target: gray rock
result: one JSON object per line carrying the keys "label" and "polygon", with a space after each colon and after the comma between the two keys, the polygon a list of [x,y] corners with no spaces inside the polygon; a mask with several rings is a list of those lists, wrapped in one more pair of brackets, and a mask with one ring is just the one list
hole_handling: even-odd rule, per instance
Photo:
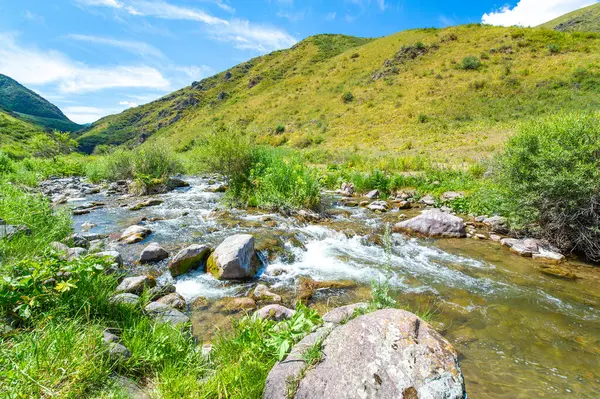
{"label": "gray rock", "polygon": [[531,257],[533,253],[536,253],[540,250],[536,242],[531,240],[525,240],[510,238],[505,238],[500,241],[502,245],[507,247],[513,252],[521,256],[527,257]]}
{"label": "gray rock", "polygon": [[150,300],[153,301],[163,296],[176,292],[176,287],[172,284],[168,284],[154,287],[149,290],[148,291],[148,295]]}
{"label": "gray rock", "polygon": [[207,271],[218,279],[233,280],[248,279],[254,277],[260,265],[260,263],[254,249],[254,236],[246,234],[237,234],[227,238],[216,248],[207,261]]}
{"label": "gray rock", "polygon": [[130,277],[126,278],[120,283],[116,289],[116,293],[132,293],[138,295],[142,293],[145,288],[151,288],[156,286],[156,280],[151,276],[138,276],[134,277]]}
{"label": "gray rock", "polygon": [[351,196],[355,193],[355,188],[354,184],[345,182],[341,184],[341,190],[338,192],[342,195],[350,197]]}
{"label": "gray rock", "polygon": [[297,358],[298,351],[296,345],[288,358],[276,364],[267,377],[263,399],[283,399],[288,397],[290,382],[299,379],[294,399],[323,398],[350,399],[359,398],[395,398],[464,399],[466,395],[463,376],[457,360],[457,355],[450,343],[414,314],[399,309],[386,309],[355,318],[344,325],[340,325],[331,331],[322,342],[322,361],[307,370],[302,358]]}
{"label": "gray rock", "polygon": [[135,399],[151,399],[151,396],[146,393],[132,380],[128,378],[121,376],[114,376],[113,378],[114,384],[121,388],[121,389],[127,393],[128,398]]}
{"label": "gray rock", "polygon": [[76,247],[72,248],[69,248],[67,252],[68,258],[69,260],[73,260],[84,256],[88,253],[87,249],[80,247]]}
{"label": "gray rock", "polygon": [[117,342],[111,342],[109,345],[109,354],[110,358],[114,361],[120,361],[129,359],[131,356],[131,352],[123,345]]}
{"label": "gray rock", "polygon": [[282,299],[281,296],[270,291],[266,285],[262,284],[258,284],[255,289],[253,293],[253,298],[257,301],[267,301],[280,303]]}
{"label": "gray rock", "polygon": [[366,198],[371,199],[378,199],[380,194],[378,190],[373,190],[369,192],[365,195]]}
{"label": "gray rock", "polygon": [[430,195],[427,195],[425,196],[419,200],[419,202],[425,205],[430,206],[435,206],[436,202],[434,198]]}
{"label": "gray rock", "polygon": [[103,252],[98,252],[93,255],[100,258],[105,258],[113,264],[120,268],[121,267],[123,266],[123,261],[122,257],[120,253],[116,251],[101,251]]}
{"label": "gray rock", "polygon": [[114,304],[121,304],[136,305],[140,299],[139,296],[131,293],[122,293],[113,296],[110,298],[110,302]]}
{"label": "gray rock", "polygon": [[109,330],[107,329],[106,328],[103,332],[103,341],[108,344],[115,342],[120,342],[120,338],[115,334]]}
{"label": "gray rock", "polygon": [[272,304],[263,307],[256,312],[257,317],[261,319],[267,319],[277,321],[286,320],[291,318],[296,314],[295,310],[290,309],[280,305]]}
{"label": "gray rock", "polygon": [[368,303],[361,302],[357,303],[336,308],[335,308],[328,312],[322,317],[323,321],[328,323],[339,324],[345,321],[350,319],[354,314],[355,310],[360,309],[365,309],[368,307]]}
{"label": "gray rock", "polygon": [[465,224],[461,218],[444,212],[438,209],[431,209],[414,218],[395,224],[393,230],[399,232],[408,232],[433,237],[456,238],[465,237],[466,233]]}
{"label": "gray rock", "polygon": [[492,216],[494,217],[485,218],[482,222],[490,228],[493,233],[502,234],[508,234],[509,231],[506,218],[499,216]]}
{"label": "gray rock", "polygon": [[186,273],[191,270],[196,269],[202,266],[210,255],[212,248],[206,245],[199,245],[195,244],[183,249],[177,253],[168,266],[172,276],[175,277]]}
{"label": "gray rock", "polygon": [[464,197],[464,193],[451,191],[447,191],[449,192],[444,192],[441,197],[442,200],[447,201],[453,201],[457,199],[462,198]]}
{"label": "gray rock", "polygon": [[173,308],[162,303],[152,302],[145,307],[145,310],[148,314],[151,317],[162,323],[169,323],[176,326],[189,322],[189,318],[181,312]]}
{"label": "gray rock", "polygon": [[558,252],[553,251],[542,248],[539,249],[541,250],[537,253],[533,253],[531,258],[538,260],[553,263],[559,263],[565,260],[565,256]]}
{"label": "gray rock", "polygon": [[139,258],[140,263],[145,263],[156,262],[168,258],[169,252],[162,248],[158,243],[152,242],[147,247],[143,249],[140,255],[140,260]]}
{"label": "gray rock", "polygon": [[49,244],[50,247],[57,252],[61,253],[62,254],[67,254],[69,250],[69,247],[65,244],[60,242],[56,242],[56,241]]}
{"label": "gray rock", "polygon": [[180,294],[176,293],[171,293],[159,298],[156,302],[166,305],[175,309],[181,310],[185,310],[186,306],[186,302],[184,298]]}
{"label": "gray rock", "polygon": [[387,202],[382,200],[378,200],[380,201],[375,201],[368,205],[367,209],[374,211],[385,212],[389,209],[389,206]]}
{"label": "gray rock", "polygon": [[[271,369],[266,380],[263,399],[287,399],[295,396],[289,395],[293,383],[298,381],[307,367],[303,354],[317,343],[321,341],[328,336],[334,327],[332,324],[326,324],[305,337],[292,348],[285,360],[279,362]],[[315,396],[314,399],[321,399],[335,398],[327,395],[322,397]]]}
{"label": "gray rock", "polygon": [[73,245],[73,247],[79,247],[87,249],[89,248],[89,242],[87,238],[80,234],[73,234],[70,239]]}

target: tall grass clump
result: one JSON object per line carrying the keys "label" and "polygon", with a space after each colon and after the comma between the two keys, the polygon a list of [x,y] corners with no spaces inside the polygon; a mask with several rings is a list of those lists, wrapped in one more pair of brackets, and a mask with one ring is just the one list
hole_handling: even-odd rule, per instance
{"label": "tall grass clump", "polygon": [[[0,239],[0,265],[4,266],[10,259],[18,259],[31,255],[36,255],[42,251],[53,241],[59,241],[65,238],[71,231],[72,223],[70,215],[65,211],[57,211],[52,208],[47,198],[40,194],[23,191],[13,184],[0,181],[0,218],[8,225],[22,226],[22,231],[9,237]],[[0,229],[5,228],[0,224]]]}
{"label": "tall grass clump", "polygon": [[562,250],[583,253],[589,260],[600,261],[600,114],[563,114],[546,118],[525,124],[520,127],[517,134],[510,139],[503,154],[499,157],[498,185],[504,188],[504,204],[505,210],[515,227],[534,231]]}
{"label": "tall grass clump", "polygon": [[184,172],[184,167],[178,158],[174,153],[164,146],[155,144],[140,147],[134,150],[130,150],[118,149],[107,155],[97,157],[94,162],[91,162],[86,169],[86,174],[90,180],[95,181],[139,180],[148,182],[154,179],[163,180],[175,174]]}
{"label": "tall grass clump", "polygon": [[237,128],[220,126],[207,136],[192,153],[192,162],[198,164],[206,171],[222,174],[227,179],[228,189],[226,199],[234,205],[251,206],[273,209],[286,209],[301,208],[316,209],[320,206],[321,200],[319,175],[316,169],[306,165],[303,159],[297,153],[255,145],[251,136]]}

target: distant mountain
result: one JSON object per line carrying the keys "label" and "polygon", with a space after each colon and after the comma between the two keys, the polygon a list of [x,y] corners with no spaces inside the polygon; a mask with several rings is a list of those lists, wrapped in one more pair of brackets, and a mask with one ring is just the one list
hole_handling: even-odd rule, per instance
{"label": "distant mountain", "polygon": [[[376,39],[366,39],[337,35],[320,35],[307,38],[291,48],[255,58],[147,104],[101,119],[77,134],[81,149],[89,153],[99,144],[135,146],[146,141],[164,141],[179,152],[190,149],[218,124],[235,125],[255,135],[258,143],[312,150],[317,154],[328,152],[369,153],[393,152],[402,157],[433,157],[442,163],[451,162],[458,163],[480,158],[502,144],[520,121],[564,111],[600,110],[600,34],[579,35],[542,29],[475,25],[466,25],[441,29],[415,29]],[[320,159],[332,159],[326,155]]]}
{"label": "distant mountain", "polygon": [[596,4],[588,6],[564,15],[541,25],[539,27],[547,28],[565,32],[572,32],[576,31],[589,32],[600,32],[600,3],[596,3]]}
{"label": "distant mountain", "polygon": [[83,127],[71,121],[64,115],[60,109],[36,93],[20,84],[13,79],[5,75],[0,74],[0,108],[6,111],[16,113],[16,116],[47,129],[57,129],[63,131],[76,131]]}

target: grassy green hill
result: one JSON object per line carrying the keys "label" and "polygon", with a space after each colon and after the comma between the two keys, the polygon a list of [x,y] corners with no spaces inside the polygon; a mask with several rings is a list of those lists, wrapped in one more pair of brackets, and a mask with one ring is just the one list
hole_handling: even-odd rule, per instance
{"label": "grassy green hill", "polygon": [[0,74],[0,108],[9,111],[17,113],[22,118],[48,129],[57,129],[63,131],[75,131],[81,129],[81,126],[71,121],[64,115],[60,109],[36,93],[28,89],[10,77]]}
{"label": "grassy green hill", "polygon": [[600,109],[600,35],[592,33],[567,33],[544,29],[510,28],[475,25],[466,25],[443,29],[421,29],[402,32],[378,39],[363,39],[334,35],[321,35],[308,38],[289,49],[256,58],[148,104],[98,120],[78,138],[82,149],[89,152],[98,144],[137,144],[144,141],[167,140],[170,146],[179,150],[188,149],[217,123],[234,123],[255,134],[262,143],[323,151],[345,151],[377,154],[381,152],[410,156],[426,155],[443,162],[457,163],[476,159],[498,147],[521,120],[565,110]]}
{"label": "grassy green hill", "polygon": [[600,32],[600,3],[595,4],[579,9],[543,24],[540,27],[557,30],[558,31],[572,32],[576,31],[591,32]]}
{"label": "grassy green hill", "polygon": [[43,129],[39,126],[22,119],[13,114],[0,109],[0,150],[11,154],[18,157],[27,155],[27,151],[24,144],[29,138],[36,134],[42,133]]}

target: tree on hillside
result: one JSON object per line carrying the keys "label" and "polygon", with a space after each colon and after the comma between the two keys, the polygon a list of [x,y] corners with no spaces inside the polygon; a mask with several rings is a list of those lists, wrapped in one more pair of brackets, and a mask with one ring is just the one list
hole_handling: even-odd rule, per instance
{"label": "tree on hillside", "polygon": [[29,140],[28,144],[32,151],[34,156],[38,157],[51,158],[61,155],[69,154],[77,148],[77,142],[70,137],[69,133],[54,130],[51,134],[46,134],[44,133],[35,135]]}

